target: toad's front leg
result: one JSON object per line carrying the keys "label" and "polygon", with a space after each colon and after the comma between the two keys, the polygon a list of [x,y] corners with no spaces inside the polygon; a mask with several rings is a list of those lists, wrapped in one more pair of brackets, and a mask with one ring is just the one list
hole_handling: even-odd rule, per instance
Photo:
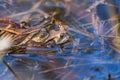
{"label": "toad's front leg", "polygon": [[11,46],[13,47],[9,48],[8,53],[8,55],[13,54],[25,54],[26,52],[26,47],[20,46]]}

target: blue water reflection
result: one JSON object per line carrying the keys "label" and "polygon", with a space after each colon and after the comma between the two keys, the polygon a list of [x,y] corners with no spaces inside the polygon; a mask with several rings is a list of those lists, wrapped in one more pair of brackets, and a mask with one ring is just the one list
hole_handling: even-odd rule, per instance
{"label": "blue water reflection", "polygon": [[[74,43],[64,47],[63,52],[64,50],[64,54],[60,54],[59,52],[60,52],[58,47],[49,48],[49,50],[56,50],[53,52],[47,52],[48,49],[44,49],[42,48],[36,53],[35,54],[30,51],[26,52],[26,54],[17,54],[5,55],[4,58],[5,60],[13,70],[21,79],[22,80],[120,80],[120,56],[111,46],[110,41],[113,39],[106,37],[108,38],[101,38],[101,35],[105,35],[105,37],[108,36],[106,32],[113,26],[114,21],[109,21],[107,20],[116,15],[118,16],[118,14],[120,10],[119,6],[120,0],[113,0],[115,1],[109,0],[105,0],[105,2],[111,3],[112,7],[105,4],[101,3],[97,6],[96,7],[96,15],[101,21],[100,20],[100,25],[102,25],[103,29],[102,33],[98,31],[98,35],[96,30],[96,32],[95,33],[95,28],[92,23],[91,16],[93,10],[94,13],[94,7],[90,12],[86,12],[86,10],[96,2],[99,2],[99,0],[89,0],[91,1],[83,0],[74,0],[71,8],[72,10],[70,15],[79,17],[79,20],[75,17],[72,22],[69,22],[70,18],[68,15],[66,19],[65,18],[67,24],[68,24],[73,27],[71,27],[70,26],[71,31],[70,33],[72,34],[74,39]],[[8,1],[9,5],[13,3],[9,1],[13,1],[14,5],[10,5],[15,8],[11,10],[9,12],[2,6],[4,5],[0,5],[0,10],[4,15],[13,19],[17,22],[19,22],[23,19],[34,17],[33,14],[37,15],[42,16],[37,11],[32,13],[32,11],[29,12],[29,10],[33,4],[34,6],[38,0],[29,0],[31,1],[25,0],[17,0],[19,1],[11,0],[5,0],[6,3]],[[0,64],[0,80],[15,80],[14,76],[11,72],[1,61]],[[114,13],[108,14],[113,11],[109,11],[110,7],[111,8],[116,12],[113,14]],[[26,15],[26,13],[20,13],[19,15],[19,12],[23,12],[28,10],[29,13]],[[83,33],[77,32],[77,28],[79,30],[83,29]],[[15,13],[19,16],[17,17],[12,17],[16,14]],[[37,24],[37,21],[33,21],[33,23]],[[74,27],[77,27],[76,30],[71,30],[75,28]],[[24,17],[20,15],[20,14],[24,14]],[[33,50],[38,50],[38,47]],[[24,4],[18,4],[22,2]],[[53,54],[54,52],[54,55],[50,55],[48,54]],[[1,1],[3,2],[3,0],[0,0]],[[10,12],[13,12],[13,16],[12,13]],[[33,15],[28,14],[30,13]]]}

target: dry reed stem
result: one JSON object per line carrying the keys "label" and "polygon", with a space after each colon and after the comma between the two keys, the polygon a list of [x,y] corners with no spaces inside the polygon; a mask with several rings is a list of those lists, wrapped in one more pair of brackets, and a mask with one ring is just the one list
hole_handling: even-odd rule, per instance
{"label": "dry reed stem", "polygon": [[111,47],[114,49],[119,53],[120,53],[120,23],[116,24],[113,28],[113,33],[115,34],[115,38],[113,38],[112,43],[113,46]]}
{"label": "dry reed stem", "polygon": [[43,15],[46,16],[50,16],[48,14],[43,11],[44,10],[38,9],[38,8],[42,2],[43,0],[38,1],[40,2],[35,3],[35,5],[33,5],[33,7],[27,11],[16,14],[13,14],[7,17],[12,18],[24,15],[29,14],[33,12],[38,12]]}

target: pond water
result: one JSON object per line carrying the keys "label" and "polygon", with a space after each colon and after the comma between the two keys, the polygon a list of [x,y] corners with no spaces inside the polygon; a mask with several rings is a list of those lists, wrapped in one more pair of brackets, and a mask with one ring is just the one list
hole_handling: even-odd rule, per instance
{"label": "pond water", "polygon": [[[28,51],[24,54],[16,54],[4,55],[4,60],[8,63],[11,68],[20,79],[18,80],[120,80],[120,57],[119,53],[120,45],[118,48],[112,47],[112,40],[114,39],[114,35],[111,30],[114,25],[118,23],[120,10],[120,1],[118,0],[113,0],[115,1],[109,0],[71,0],[68,2],[66,2],[70,0],[64,0],[59,1],[55,0],[46,0],[44,3],[44,0],[0,0],[0,17],[3,18],[9,18],[13,20],[14,22],[19,23],[22,21],[27,21],[33,18],[35,18],[35,20],[29,25],[35,26],[33,25],[39,24],[41,16],[45,16],[45,17],[49,15],[55,11],[58,11],[55,16],[54,17],[62,22],[63,22],[69,26],[68,30],[70,35],[72,35],[72,36],[74,40],[72,44],[64,46],[63,53],[61,54],[58,46],[51,47],[45,48],[36,48],[32,49],[28,48]],[[17,80],[19,79],[15,79],[15,75],[11,72],[1,60],[0,62],[0,80]],[[3,23],[0,22],[0,26],[1,24],[3,27]],[[62,12],[58,12],[60,11],[58,10],[63,10]],[[56,5],[58,9],[55,9]],[[65,12],[64,13],[64,8],[65,8]],[[47,9],[46,7],[45,5],[47,5]],[[59,5],[55,4],[58,3]],[[57,16],[56,15],[59,15],[59,17]],[[50,9],[50,11],[47,10]]]}

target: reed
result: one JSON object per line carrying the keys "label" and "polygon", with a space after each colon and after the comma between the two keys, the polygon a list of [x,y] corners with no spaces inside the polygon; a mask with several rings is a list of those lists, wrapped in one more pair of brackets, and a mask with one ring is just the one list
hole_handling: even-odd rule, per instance
{"label": "reed", "polygon": [[115,36],[113,40],[112,41],[112,45],[113,49],[115,49],[119,54],[120,52],[120,23],[119,23],[115,25],[113,29],[113,33]]}

